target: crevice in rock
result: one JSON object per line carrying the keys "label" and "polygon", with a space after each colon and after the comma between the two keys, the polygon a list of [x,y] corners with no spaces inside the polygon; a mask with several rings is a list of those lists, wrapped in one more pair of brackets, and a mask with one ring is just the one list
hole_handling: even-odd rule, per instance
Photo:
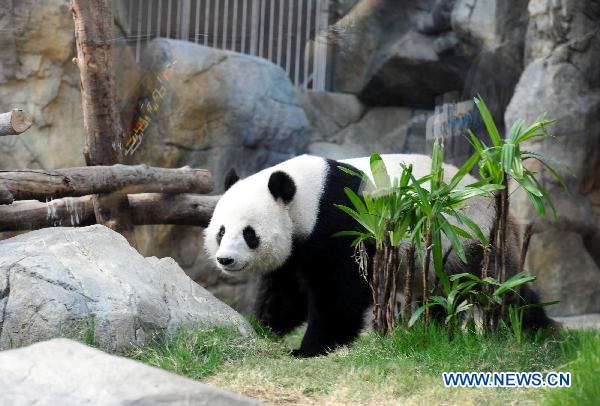
{"label": "crevice in rock", "polygon": [[5,288],[0,293],[0,304],[3,303],[3,307],[0,311],[1,316],[0,319],[0,338],[2,337],[3,329],[6,319],[6,310],[8,306],[8,302],[10,293],[10,268],[6,274],[6,279]]}

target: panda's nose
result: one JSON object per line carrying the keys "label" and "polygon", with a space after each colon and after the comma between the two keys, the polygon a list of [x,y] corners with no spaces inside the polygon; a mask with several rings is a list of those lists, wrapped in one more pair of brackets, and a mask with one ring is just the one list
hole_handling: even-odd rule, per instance
{"label": "panda's nose", "polygon": [[217,260],[221,265],[226,266],[233,264],[234,260],[233,258],[225,257],[217,257]]}

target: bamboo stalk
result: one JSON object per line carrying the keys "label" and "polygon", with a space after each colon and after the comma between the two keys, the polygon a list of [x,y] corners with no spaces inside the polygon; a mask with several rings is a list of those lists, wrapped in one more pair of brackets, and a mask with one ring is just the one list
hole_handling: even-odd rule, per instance
{"label": "bamboo stalk", "polygon": [[415,246],[412,241],[408,250],[405,274],[404,297],[403,318],[405,326],[408,327],[408,323],[412,315],[412,311],[411,307],[413,294],[412,289],[414,275],[415,265]]}
{"label": "bamboo stalk", "polygon": [[[431,226],[429,229],[426,244],[426,253],[425,260],[423,266],[422,280],[423,294],[423,306],[427,305],[429,301],[429,296],[428,277],[429,273],[431,252],[432,237]],[[424,311],[424,323],[427,328],[429,321],[429,308],[427,307]]]}

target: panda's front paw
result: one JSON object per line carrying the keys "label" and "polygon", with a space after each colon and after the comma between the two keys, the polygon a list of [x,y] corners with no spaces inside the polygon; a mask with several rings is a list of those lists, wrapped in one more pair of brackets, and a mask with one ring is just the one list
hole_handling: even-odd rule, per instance
{"label": "panda's front paw", "polygon": [[296,358],[306,358],[311,356],[306,354],[305,354],[303,350],[300,348],[298,349],[292,350],[290,353],[290,355]]}
{"label": "panda's front paw", "polygon": [[313,348],[304,348],[300,347],[302,348],[296,349],[291,351],[291,355],[296,358],[306,358],[315,357],[323,355],[327,355],[328,351],[329,352],[327,348],[321,348],[317,349]]}

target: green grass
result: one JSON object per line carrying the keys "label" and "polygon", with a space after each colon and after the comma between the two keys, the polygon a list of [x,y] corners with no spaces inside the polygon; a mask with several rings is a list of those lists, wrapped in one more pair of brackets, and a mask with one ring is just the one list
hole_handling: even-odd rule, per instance
{"label": "green grass", "polygon": [[551,391],[547,392],[546,403],[553,405],[596,405],[600,403],[600,342],[598,333],[588,331],[577,334],[576,340],[570,341],[565,344],[570,347],[565,351],[577,355],[569,364],[565,365],[565,369],[572,372],[572,383],[570,388]]}
{"label": "green grass", "polygon": [[[552,335],[545,334],[527,335],[519,345],[507,330],[486,337],[473,333],[458,331],[452,341],[448,341],[446,329],[434,325],[427,331],[419,326],[408,331],[399,329],[389,337],[382,338],[372,332],[362,335],[352,346],[343,348],[327,356],[310,359],[295,359],[289,356],[289,350],[299,345],[303,332],[299,330],[283,338],[277,338],[268,330],[251,320],[258,332],[257,338],[241,338],[233,330],[217,329],[202,332],[182,331],[171,337],[163,337],[154,344],[134,351],[128,355],[138,360],[191,378],[200,380],[271,403],[284,404],[307,404],[316,403],[339,404],[455,403],[468,404],[482,403],[503,404],[510,402],[538,404],[585,404],[600,398],[597,382],[600,362],[600,336],[597,332],[565,331]],[[572,371],[573,384],[571,389],[448,389],[443,387],[441,375],[442,371],[554,371]]]}

